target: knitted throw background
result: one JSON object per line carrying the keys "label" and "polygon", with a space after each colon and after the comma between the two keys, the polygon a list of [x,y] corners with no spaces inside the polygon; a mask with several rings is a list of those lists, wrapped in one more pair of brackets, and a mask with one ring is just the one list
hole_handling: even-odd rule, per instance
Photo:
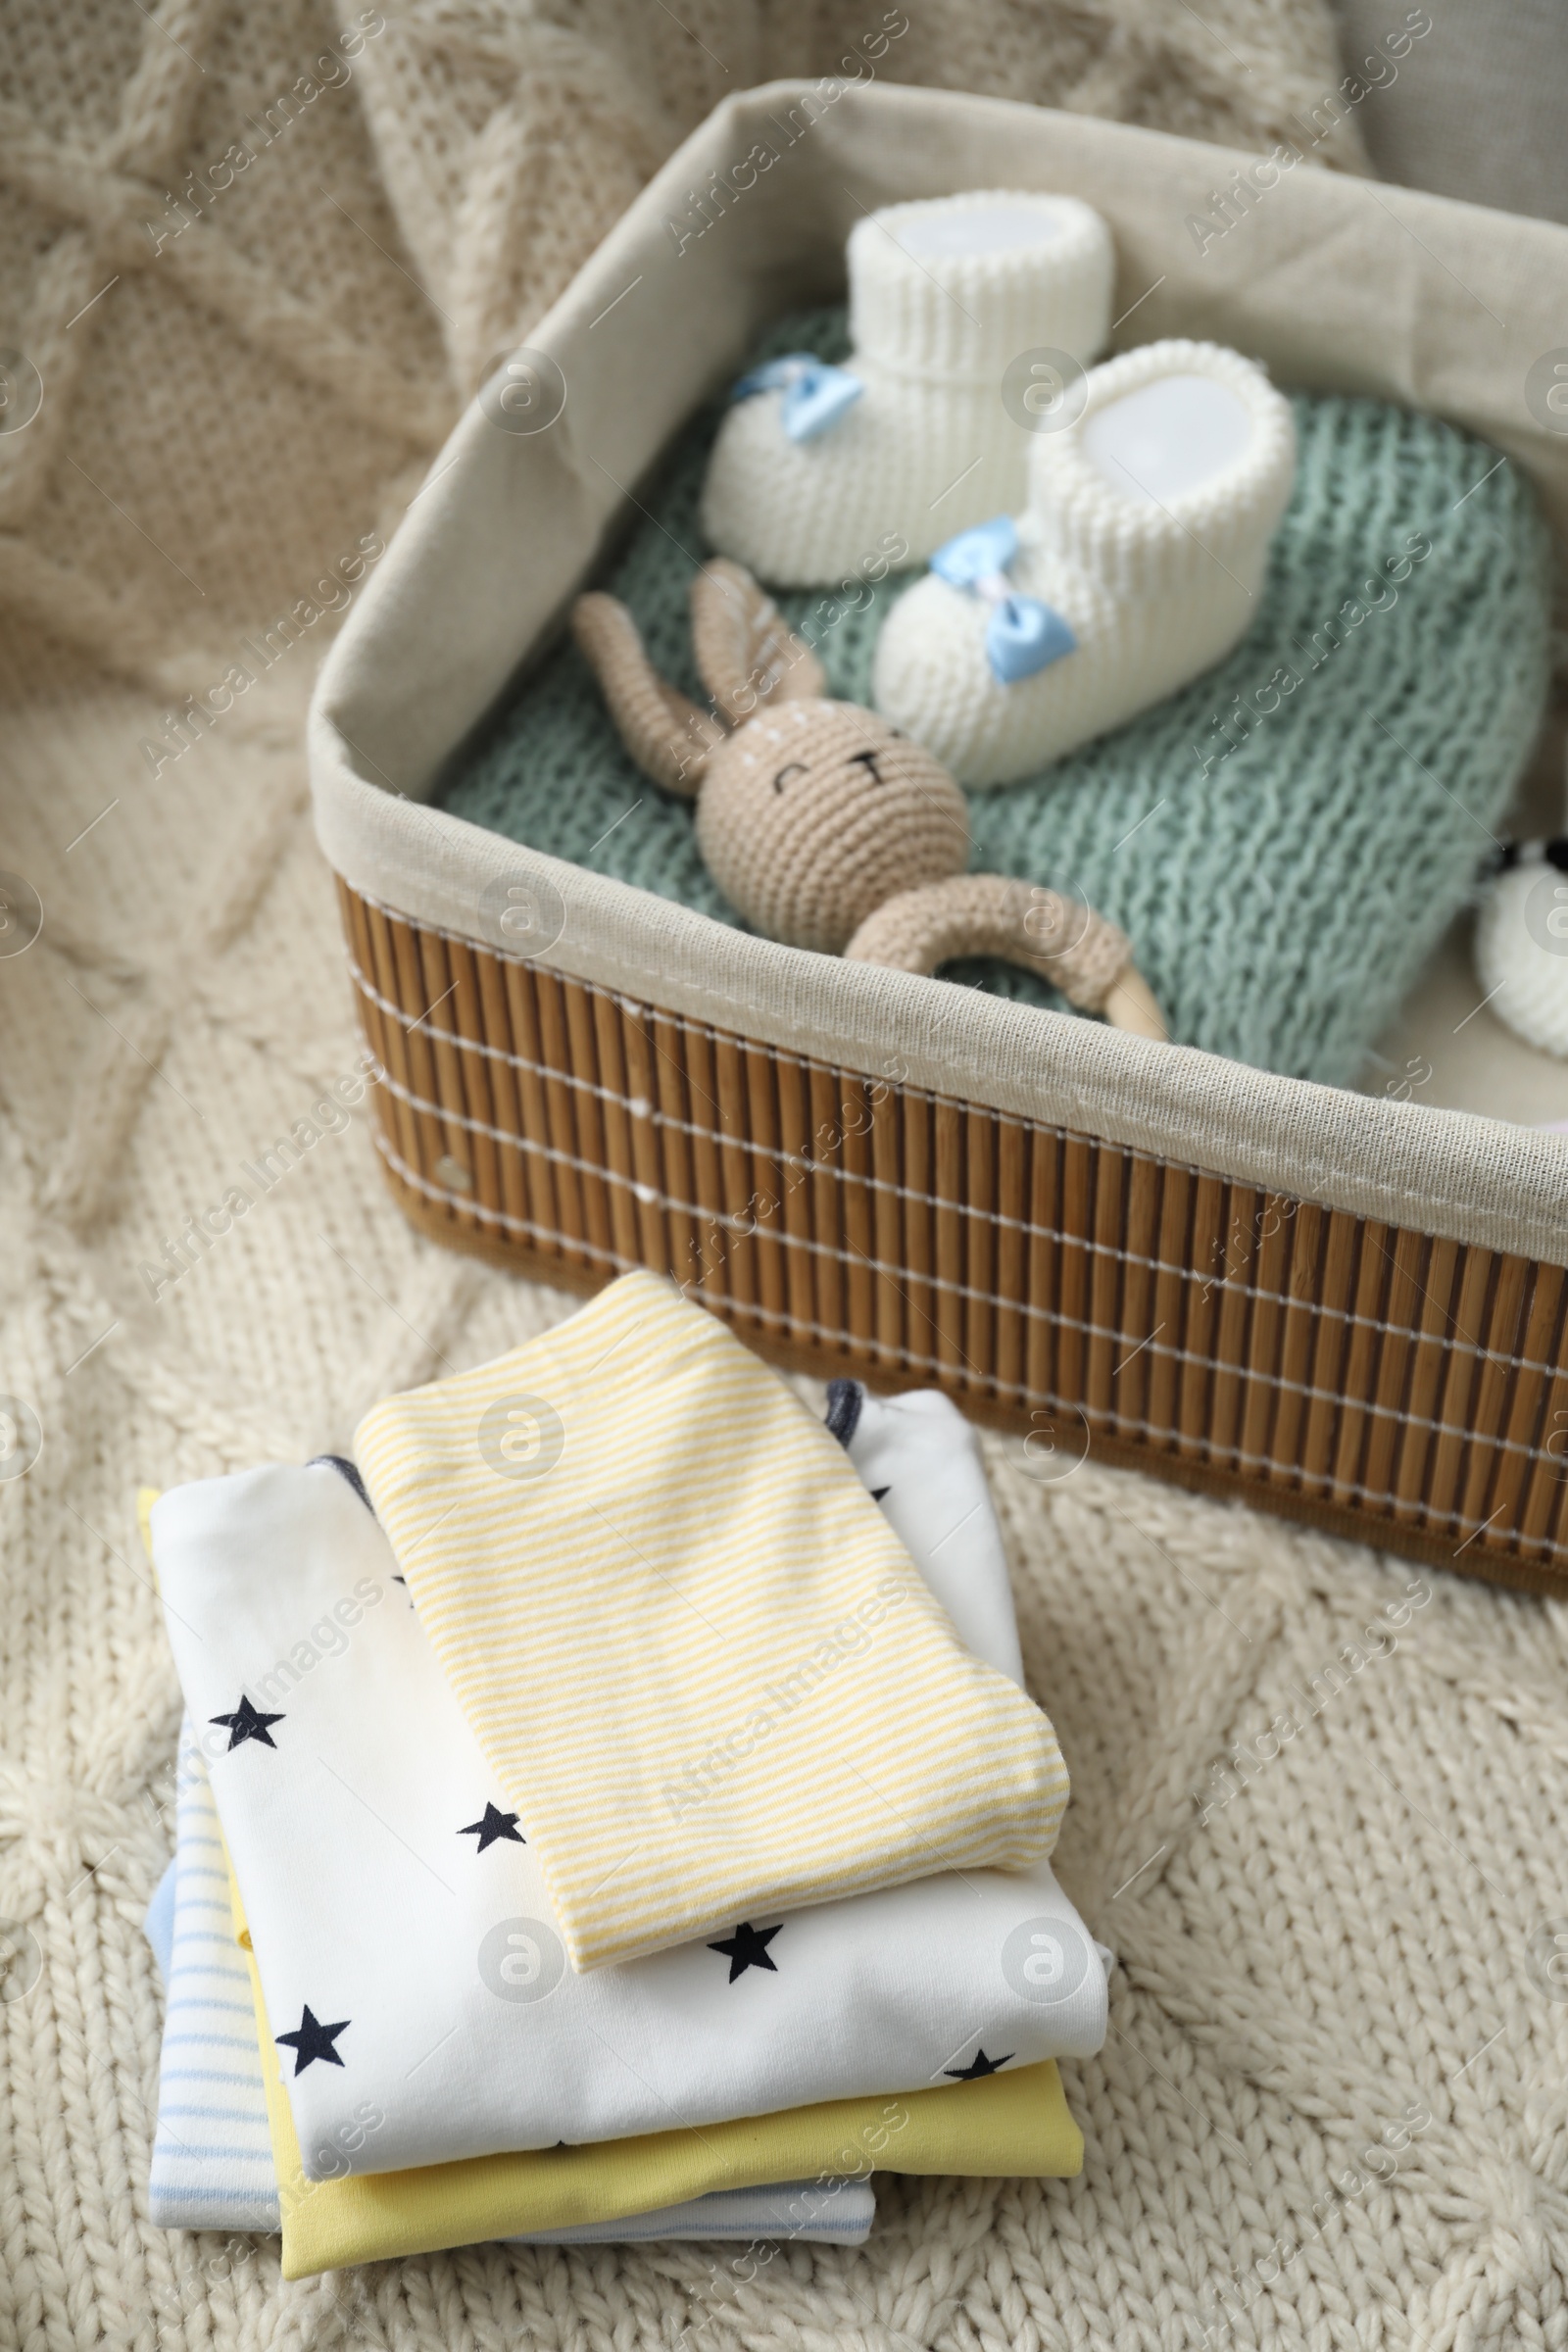
{"label": "knitted throw background", "polygon": [[[1234,654],[1183,691],[1023,784],[969,793],[973,867],[1076,893],[1125,930],[1175,1040],[1297,1077],[1349,1084],[1460,906],[1486,858],[1539,732],[1548,677],[1549,538],[1529,484],[1482,441],[1441,421],[1367,400],[1297,396],[1298,472],[1254,622]],[[442,804],[471,821],[737,922],[700,858],[690,806],[649,785],[623,748],[581,653],[567,641],[454,763]],[[707,458],[722,408],[695,419],[656,486],[640,493],[647,514],[605,584],[631,606],[659,668],[701,704],[686,591],[706,548],[697,515]],[[921,566],[875,585],[851,579],[846,593],[780,593],[780,608],[823,662],[828,693],[866,703],[877,632]],[[781,321],[762,349],[848,356],[842,312]],[[958,962],[951,975],[1028,1003],[1062,1004],[1047,982],[992,958]]]}
{"label": "knitted throw background", "polygon": [[[461,0],[406,8],[267,148],[257,127],[324,49],[336,20],[276,1],[42,7],[7,12],[0,142],[0,342],[32,352],[47,390],[32,423],[0,433],[4,853],[43,897],[42,937],[0,964],[0,1388],[32,1403],[44,1440],[31,1471],[0,1487],[0,1918],[17,1923],[0,2010],[0,2345],[268,2352],[360,2344],[408,2352],[1191,2352],[1560,2348],[1568,2334],[1568,2018],[1544,1932],[1567,1917],[1568,1642],[1562,1609],[1427,1578],[1428,1603],[1366,1639],[1411,1579],[1402,1567],[1088,1464],[1048,1492],[990,1450],[1033,1681],[1050,1704],[1075,1774],[1060,1873],[1120,1960],[1103,2057],[1070,2073],[1090,2164],[1077,2184],[887,2182],[865,2253],[781,2251],[736,2271],[693,2248],[459,2254],[284,2289],[271,2248],[158,2232],[144,2219],[160,2004],[137,1921],[170,1850],[178,1695],[134,1531],[133,1489],[340,1446],[372,1396],[496,1353],[570,1306],[416,1242],[387,1199],[364,1123],[317,1119],[302,1161],[269,1190],[245,1175],[357,1055],[331,891],[305,817],[298,712],[326,619],[309,623],[202,742],[150,772],[182,693],[207,688],[297,599],[342,603],[326,569],[386,527],[483,358],[520,338],[658,157],[730,85],[832,61],[866,22],[855,10],[681,0],[675,12],[603,4],[535,15]],[[1337,75],[1323,17],[1303,0],[1010,7],[911,6],[902,74],[1106,111],[1266,149]],[[239,1184],[256,1204],[153,1299],[138,1268]],[[242,138],[259,151],[157,254],[141,223]]]}

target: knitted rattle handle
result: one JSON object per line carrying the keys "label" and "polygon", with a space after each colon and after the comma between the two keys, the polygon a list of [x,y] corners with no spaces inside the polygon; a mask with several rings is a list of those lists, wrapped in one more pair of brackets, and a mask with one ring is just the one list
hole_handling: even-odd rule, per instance
{"label": "knitted rattle handle", "polygon": [[1130,942],[1118,927],[1094,910],[1052,890],[998,876],[963,874],[893,896],[860,925],[845,952],[847,957],[926,976],[961,956],[992,955],[1033,970],[1053,982],[1075,1006],[1103,1014],[1109,1024],[1161,1042],[1168,1036],[1158,1006],[1133,962]]}

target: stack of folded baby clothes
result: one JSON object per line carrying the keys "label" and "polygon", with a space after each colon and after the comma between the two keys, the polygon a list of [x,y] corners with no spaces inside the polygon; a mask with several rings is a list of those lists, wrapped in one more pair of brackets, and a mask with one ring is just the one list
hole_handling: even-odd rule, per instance
{"label": "stack of folded baby clothes", "polygon": [[285,2275],[502,2237],[528,2243],[743,2235],[857,2244],[870,2227],[874,2171],[1063,2177],[1082,2163],[1054,2060],[1096,2052],[1105,2033],[1104,1962],[1049,1869],[1068,1783],[1051,1724],[1025,1693],[1005,1564],[976,1446],[956,1409],[934,1393],[877,1401],[849,1380],[833,1384],[825,1426],[723,1326],[652,1274],[631,1273],[557,1329],[486,1366],[378,1404],[356,1433],[355,1458],[269,1467],[170,1492],[152,1507],[150,1539],[187,1709],[173,1881],[149,1915],[170,1989],[151,2200],[165,2226],[281,2230]]}

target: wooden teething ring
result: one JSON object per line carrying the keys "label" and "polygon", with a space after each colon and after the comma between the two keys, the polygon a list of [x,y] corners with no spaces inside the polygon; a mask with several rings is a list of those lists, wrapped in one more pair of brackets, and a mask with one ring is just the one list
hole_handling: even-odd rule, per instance
{"label": "wooden teething ring", "polygon": [[1109,1025],[1163,1043],[1168,1034],[1153,995],[1135,965],[1127,937],[1103,915],[1055,892],[1001,876],[964,874],[901,893],[882,904],[860,926],[845,951],[846,958],[925,975],[960,956],[994,955],[1049,979],[1080,1009],[1102,1014]]}

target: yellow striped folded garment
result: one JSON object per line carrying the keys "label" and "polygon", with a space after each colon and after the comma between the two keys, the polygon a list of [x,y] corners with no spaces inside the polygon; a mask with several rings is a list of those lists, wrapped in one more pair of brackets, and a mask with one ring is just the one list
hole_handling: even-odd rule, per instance
{"label": "yellow striped folded garment", "polygon": [[1051,1722],[1013,1683],[967,1651],[836,1441],[782,1381],[710,1315],[650,1272],[620,1278],[566,1322],[491,1364],[378,1403],[359,1426],[356,1458],[437,1656],[539,1859],[571,1965],[580,1971],[625,1961],[756,1918],[956,1870],[1025,1867],[1053,1849],[1069,1788]]}
{"label": "yellow striped folded garment", "polygon": [[760,2117],[600,2143],[499,2155],[392,2173],[352,2175],[323,2180],[307,2180],[236,1883],[228,1874],[234,1928],[249,1967],[280,2209],[283,2278],[294,2279],[340,2268],[637,2215],[720,2189],[737,2189],[783,2179],[854,2180],[877,2171],[988,2178],[1074,2178],[1083,2170],[1083,2143],[1054,2061],[907,2094],[830,2101]]}

